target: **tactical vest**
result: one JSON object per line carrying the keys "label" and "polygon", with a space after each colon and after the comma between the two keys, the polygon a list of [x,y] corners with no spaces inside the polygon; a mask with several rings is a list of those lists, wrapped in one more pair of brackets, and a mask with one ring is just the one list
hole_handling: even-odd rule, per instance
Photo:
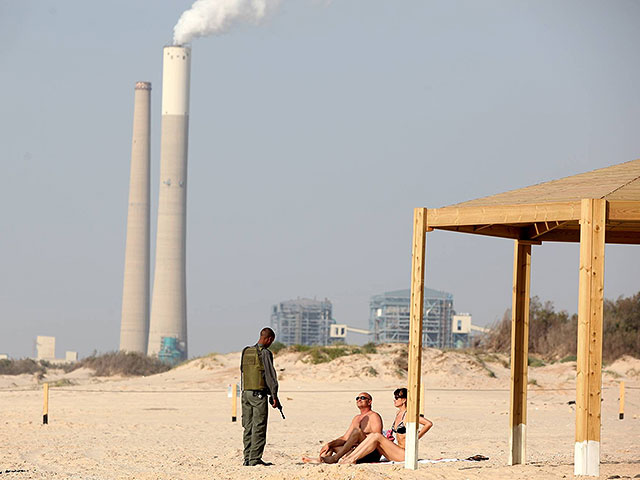
{"label": "tactical vest", "polygon": [[242,384],[244,390],[265,390],[267,387],[264,377],[264,366],[261,357],[261,348],[257,346],[249,346],[243,350],[241,363],[242,369]]}

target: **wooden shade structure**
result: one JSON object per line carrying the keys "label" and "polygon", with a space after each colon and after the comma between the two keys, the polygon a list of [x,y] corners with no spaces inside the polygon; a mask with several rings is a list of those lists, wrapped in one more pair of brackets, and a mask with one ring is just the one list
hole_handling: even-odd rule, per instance
{"label": "wooden shade structure", "polygon": [[406,468],[417,469],[417,431],[421,388],[422,310],[424,291],[424,274],[426,233],[437,229],[514,239],[514,253],[511,350],[510,439],[509,465],[524,463],[526,458],[527,391],[529,306],[531,259],[531,246],[549,242],[580,242],[576,408],[574,471],[576,475],[599,475],[601,376],[604,287],[604,263],[605,243],[640,244],[640,159],[500,194],[436,209],[418,208],[414,209],[414,231],[413,242],[408,386],[409,390],[406,460]]}

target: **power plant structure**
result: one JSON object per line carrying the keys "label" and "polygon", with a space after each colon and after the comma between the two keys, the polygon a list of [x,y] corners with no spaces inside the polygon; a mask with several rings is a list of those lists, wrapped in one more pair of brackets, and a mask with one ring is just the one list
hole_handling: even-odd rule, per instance
{"label": "power plant structure", "polygon": [[149,322],[150,260],[149,248],[150,242],[150,112],[151,82],[137,82],[134,91],[134,105],[129,194],[127,224],[120,338],[120,350],[125,351],[147,353]]}
{"label": "power plant structure", "polygon": [[327,299],[321,301],[303,298],[299,298],[295,300],[284,301],[272,307],[271,322],[277,336],[277,340],[287,345],[320,345],[325,346],[337,340],[330,336],[331,325],[336,323],[332,316],[332,303]]}
{"label": "power plant structure", "polygon": [[187,343],[186,272],[186,207],[188,136],[190,78],[191,48],[183,46],[168,46],[163,49],[163,73],[160,178],[154,278],[147,354],[165,356],[172,359],[186,359],[188,354]]}
{"label": "power plant structure", "polygon": [[169,363],[176,363],[187,358],[186,261],[186,197],[191,48],[182,46],[168,46],[163,49],[163,67],[160,178],[156,242],[156,255],[152,299],[149,303],[150,291],[150,104],[151,83],[137,82],[135,88],[133,133],[122,305],[120,350],[156,355]]}
{"label": "power plant structure", "polygon": [[[409,343],[410,311],[410,301],[411,293],[409,289],[386,292],[370,298],[370,308],[369,329],[374,343]],[[425,288],[424,293],[423,336],[423,345],[427,347],[440,348],[451,348],[452,334],[451,336],[452,317],[455,312],[453,308],[453,295],[446,292]]]}

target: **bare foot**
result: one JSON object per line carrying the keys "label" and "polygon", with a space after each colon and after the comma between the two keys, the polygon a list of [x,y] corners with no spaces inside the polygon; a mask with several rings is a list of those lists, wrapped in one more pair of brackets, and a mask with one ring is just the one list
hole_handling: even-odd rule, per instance
{"label": "bare foot", "polygon": [[302,457],[302,459],[303,463],[312,464],[318,464],[322,463],[322,462],[320,458],[316,458]]}
{"label": "bare foot", "polygon": [[349,456],[342,457],[339,461],[338,463],[341,464],[354,464],[357,462],[351,458],[351,455],[347,455]]}

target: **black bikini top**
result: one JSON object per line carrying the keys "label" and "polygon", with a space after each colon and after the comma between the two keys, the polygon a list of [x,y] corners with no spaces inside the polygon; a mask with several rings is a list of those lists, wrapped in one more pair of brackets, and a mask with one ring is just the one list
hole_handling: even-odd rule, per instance
{"label": "black bikini top", "polygon": [[392,431],[395,433],[402,434],[406,434],[406,427],[404,423],[404,420],[406,415],[406,411],[405,411],[400,422],[397,426],[395,425],[392,426]]}

